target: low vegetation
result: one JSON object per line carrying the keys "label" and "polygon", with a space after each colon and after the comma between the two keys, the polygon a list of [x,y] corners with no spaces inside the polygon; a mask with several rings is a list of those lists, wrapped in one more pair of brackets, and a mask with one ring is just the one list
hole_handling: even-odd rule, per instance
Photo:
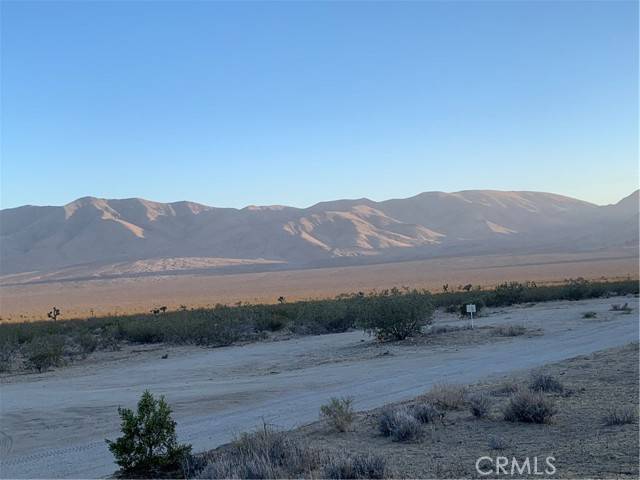
{"label": "low vegetation", "polygon": [[424,424],[434,424],[439,423],[443,425],[446,414],[446,412],[436,407],[432,404],[427,402],[418,402],[413,406],[412,411],[412,415],[420,422]]}
{"label": "low vegetation", "polygon": [[390,477],[390,472],[388,471],[386,459],[382,456],[369,453],[353,456],[342,454],[331,457],[323,469],[322,478],[341,480],[342,479],[382,479]]}
{"label": "low vegetation", "polygon": [[[638,282],[634,280],[611,282],[593,282],[582,279],[572,279],[562,285],[538,286],[533,283],[505,283],[492,290],[481,290],[477,288],[448,288],[446,292],[433,294],[423,290],[393,289],[367,294],[361,293],[341,295],[333,299],[287,302],[283,297],[274,305],[237,304],[233,306],[217,305],[212,308],[188,309],[185,305],[175,312],[163,308],[147,314],[64,320],[59,308],[55,308],[55,321],[46,321],[15,323],[0,323],[0,370],[7,371],[28,368],[38,372],[87,356],[97,350],[118,350],[124,344],[191,344],[216,347],[242,342],[254,341],[282,332],[297,334],[319,334],[343,332],[353,328],[365,329],[384,341],[400,340],[418,333],[431,322],[433,308],[442,308],[460,311],[467,303],[475,303],[479,311],[483,306],[491,307],[562,299],[575,300],[613,295],[638,294]],[[520,335],[526,332],[518,327],[506,327],[502,335]],[[628,306],[620,305],[617,311],[624,313],[630,311]]]}
{"label": "low vegetation", "polygon": [[526,334],[527,330],[524,326],[518,325],[504,325],[496,327],[495,331],[498,336],[509,337],[521,336]]}
{"label": "low vegetation", "polygon": [[290,432],[277,430],[265,424],[262,428],[252,433],[243,433],[232,443],[212,452],[207,453],[196,460],[196,477],[203,479],[254,479],[299,478],[364,479],[379,479],[388,478],[390,474],[385,457],[372,454],[350,455],[344,452],[337,453],[311,447],[304,439]]}
{"label": "low vegetation", "polygon": [[[422,396],[410,402],[386,406],[379,410],[355,416],[350,425],[353,434],[346,435],[326,428],[322,422],[291,431],[279,431],[265,424],[258,431],[240,434],[235,441],[206,453],[186,457],[182,470],[173,473],[173,477],[188,478],[448,478],[470,478],[475,476],[474,461],[488,450],[495,451],[494,455],[525,456],[531,451],[552,448],[567,452],[568,463],[557,466],[560,476],[570,472],[587,477],[613,477],[624,468],[624,477],[637,478],[637,429],[632,424],[637,422],[637,392],[638,343],[628,346],[547,366],[544,374],[537,373],[517,383],[513,379],[503,385],[487,384],[458,387],[466,392],[465,403],[475,418],[489,417],[492,411],[504,414],[479,423],[465,410],[446,410],[448,421],[444,423],[445,412]],[[586,444],[580,440],[594,431],[593,419],[606,413],[603,422],[613,428],[604,428]],[[562,389],[580,391],[580,395],[559,395],[558,388],[548,388],[562,371],[566,384]],[[333,398],[327,405],[330,411],[340,411],[346,402]],[[591,461],[602,449],[615,449],[621,454],[598,457],[598,462]],[[607,382],[594,382],[593,371],[607,370]],[[610,397],[613,386],[621,391],[625,405]],[[529,389],[534,383],[546,386],[538,391]],[[509,391],[510,397],[502,397],[498,390]],[[547,424],[542,429],[531,424]],[[150,472],[145,476],[161,476]]]}
{"label": "low vegetation", "polygon": [[448,384],[440,384],[434,386],[426,395],[427,400],[441,410],[459,410],[465,407],[466,401],[466,389],[464,386]]}
{"label": "low vegetation", "polygon": [[345,397],[343,398],[331,398],[329,403],[320,407],[320,414],[321,418],[326,419],[333,428],[340,432],[344,432],[348,430],[352,423],[355,417],[355,413],[352,406],[353,402],[352,398]]}
{"label": "low vegetation", "polygon": [[411,410],[405,407],[397,407],[383,410],[380,415],[379,422],[379,431],[383,436],[390,437],[395,441],[402,442],[416,440],[422,436],[422,428],[421,424],[412,413]]}
{"label": "low vegetation", "polygon": [[471,396],[468,401],[470,411],[474,417],[479,418],[483,418],[487,417],[490,411],[492,403],[490,398],[484,394],[481,393]]}
{"label": "low vegetation", "polygon": [[528,391],[520,391],[511,396],[508,403],[503,412],[504,420],[512,422],[535,423],[539,424],[548,423],[557,412],[554,404],[552,400],[540,393]]}
{"label": "low vegetation", "polygon": [[638,406],[634,407],[618,407],[610,409],[604,418],[605,425],[609,426],[631,424],[635,422],[637,417],[637,412]]}
{"label": "low vegetation", "polygon": [[540,373],[537,373],[532,375],[529,385],[529,389],[536,392],[548,392],[561,393],[564,391],[564,387],[562,383],[556,378],[554,376]]}
{"label": "low vegetation", "polygon": [[226,448],[205,456],[205,465],[198,474],[198,478],[209,479],[264,479],[308,477],[310,473],[321,467],[324,456],[320,450],[312,448],[305,442],[287,432],[277,430],[265,424],[262,428],[252,433],[243,433]]}

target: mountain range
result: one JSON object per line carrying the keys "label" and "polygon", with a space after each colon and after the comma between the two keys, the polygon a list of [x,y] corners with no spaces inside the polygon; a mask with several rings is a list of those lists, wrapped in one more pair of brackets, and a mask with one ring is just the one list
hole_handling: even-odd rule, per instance
{"label": "mountain range", "polygon": [[63,206],[26,206],[0,210],[0,269],[3,276],[28,273],[97,277],[216,270],[240,271],[280,268],[298,268],[406,260],[452,255],[558,252],[576,252],[621,247],[638,248],[639,195],[638,190],[613,205],[601,206],[569,197],[543,192],[474,190],[451,193],[427,192],[408,198],[376,202],[365,198],[322,202],[307,208],[279,206],[251,206],[240,209],[212,207],[192,202],[159,203],[138,198],[120,199],[81,198]]}

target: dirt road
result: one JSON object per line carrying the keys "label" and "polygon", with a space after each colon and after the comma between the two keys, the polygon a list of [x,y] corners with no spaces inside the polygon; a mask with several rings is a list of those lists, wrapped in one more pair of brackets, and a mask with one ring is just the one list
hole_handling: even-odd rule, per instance
{"label": "dirt road", "polygon": [[[135,359],[88,365],[78,365],[43,374],[5,378],[0,395],[0,453],[0,473],[2,477],[95,477],[108,475],[116,469],[103,439],[117,437],[119,425],[116,409],[119,405],[133,407],[144,388],[165,396],[174,409],[180,441],[192,443],[196,452],[230,440],[238,432],[251,429],[264,420],[284,427],[293,427],[316,419],[320,405],[333,395],[354,396],[356,409],[367,409],[418,395],[437,382],[469,383],[490,375],[500,375],[638,340],[638,298],[626,298],[550,303],[493,310],[478,321],[477,325],[513,323],[543,329],[545,335],[517,337],[478,345],[396,346],[380,348],[380,355],[359,355],[365,348],[372,352],[371,339],[359,332],[311,337],[279,342],[215,349],[179,348],[156,350],[137,355]],[[610,304],[627,301],[634,310],[630,315],[609,311]],[[597,311],[597,318],[583,319],[582,312]],[[451,316],[440,316],[438,322],[459,322]],[[164,352],[170,353],[166,360],[159,359]]]}

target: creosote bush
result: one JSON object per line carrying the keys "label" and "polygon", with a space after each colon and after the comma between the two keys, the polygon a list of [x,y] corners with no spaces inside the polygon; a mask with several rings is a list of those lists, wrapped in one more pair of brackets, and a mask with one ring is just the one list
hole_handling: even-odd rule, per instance
{"label": "creosote bush", "polygon": [[503,411],[504,419],[511,422],[535,423],[539,424],[548,423],[557,411],[552,401],[544,396],[540,393],[528,391],[522,391],[516,393],[510,397],[509,402]]}
{"label": "creosote bush", "polygon": [[366,305],[361,319],[357,322],[358,326],[376,335],[379,340],[402,340],[420,333],[422,328],[430,323],[433,311],[431,296],[428,292],[413,290],[402,291],[394,288],[375,294],[366,297]]}
{"label": "creosote bush", "polygon": [[63,357],[65,349],[65,338],[61,335],[49,335],[44,337],[35,338],[27,345],[25,354],[27,367],[31,369],[40,372],[47,370],[52,367],[62,365],[64,361]]}
{"label": "creosote bush", "polygon": [[355,413],[352,406],[353,403],[353,399],[348,397],[338,398],[330,398],[330,403],[320,406],[320,413],[321,417],[327,420],[338,432],[344,432],[348,430],[355,418]]}
{"label": "creosote bush", "polygon": [[178,444],[175,429],[176,423],[171,417],[171,410],[163,396],[156,400],[149,391],[145,391],[138,403],[136,412],[126,408],[118,408],[118,412],[121,418],[121,429],[123,435],[114,441],[106,440],[108,446],[123,474],[128,475],[134,474],[155,477],[159,473],[179,469],[183,460],[190,455],[191,445]]}

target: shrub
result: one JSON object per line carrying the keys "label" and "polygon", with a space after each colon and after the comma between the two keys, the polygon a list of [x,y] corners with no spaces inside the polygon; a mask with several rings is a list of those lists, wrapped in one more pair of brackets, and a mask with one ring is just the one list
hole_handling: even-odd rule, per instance
{"label": "shrub", "polygon": [[424,424],[429,423],[433,424],[437,421],[443,422],[446,413],[442,411],[433,405],[429,403],[422,402],[414,405],[412,409],[412,413],[415,418],[420,422]]}
{"label": "shrub", "polygon": [[515,394],[511,397],[503,412],[505,420],[512,422],[536,423],[540,424],[544,423],[548,423],[553,416],[557,412],[555,407],[551,400],[538,393],[527,391],[523,391]]}
{"label": "shrub", "polygon": [[384,436],[390,436],[395,441],[409,441],[421,437],[422,433],[420,422],[405,408],[393,408],[389,407],[381,412],[379,420],[379,431]]}
{"label": "shrub", "polygon": [[490,436],[488,442],[488,447],[492,450],[502,450],[506,449],[509,445],[507,441],[504,438],[496,436]]}
{"label": "shrub", "polygon": [[321,462],[321,452],[311,448],[301,440],[285,432],[277,431],[265,424],[262,429],[252,433],[244,433],[226,449],[219,452],[211,458],[209,462],[200,474],[198,478],[225,479],[231,478],[250,479],[296,478],[317,468]]}
{"label": "shrub", "polygon": [[582,318],[588,319],[595,318],[597,315],[597,313],[593,311],[587,311],[589,312],[585,312],[582,314]]}
{"label": "shrub", "polygon": [[490,297],[489,303],[493,306],[507,306],[522,302],[527,286],[519,282],[506,282],[499,285],[495,288]]}
{"label": "shrub", "polygon": [[41,337],[35,338],[27,345],[25,354],[27,367],[31,369],[40,372],[44,371],[54,366],[60,366],[63,362],[63,357],[65,345],[65,340],[63,336],[59,335],[49,335]]}
{"label": "shrub", "polygon": [[529,389],[533,391],[540,392],[550,392],[561,393],[565,390],[563,384],[554,377],[550,375],[542,374],[533,375],[529,384]]}
{"label": "shrub", "polygon": [[379,455],[368,454],[364,455],[349,456],[343,455],[335,457],[331,457],[323,469],[323,478],[334,479],[383,479],[388,477],[389,473],[387,467],[386,459]]}
{"label": "shrub", "polygon": [[469,398],[469,405],[470,411],[474,417],[479,418],[483,418],[487,416],[490,410],[491,406],[491,400],[486,395],[482,394],[478,394]]}
{"label": "shrub", "polygon": [[116,461],[125,474],[138,473],[154,475],[160,472],[179,468],[183,459],[191,453],[191,445],[178,444],[175,429],[176,423],[171,417],[171,410],[162,395],[157,401],[149,391],[144,391],[137,405],[137,412],[124,408],[118,408],[118,413],[121,419],[121,428],[123,435],[115,441],[105,440]]}
{"label": "shrub", "polygon": [[630,424],[635,422],[636,418],[636,407],[625,407],[621,408],[614,408],[609,411],[604,417],[604,423],[608,426]]}
{"label": "shrub", "polygon": [[336,397],[330,399],[329,403],[320,407],[320,411],[321,417],[327,419],[332,426],[339,432],[345,432],[351,425],[355,417],[355,414],[352,407],[353,399],[345,397],[343,398],[334,398]]}
{"label": "shrub", "polygon": [[441,409],[448,410],[459,410],[463,408],[465,404],[466,388],[462,386],[449,384],[434,385],[431,390],[426,395],[427,398],[432,404]]}
{"label": "shrub", "polygon": [[524,335],[527,332],[526,328],[520,325],[506,325],[502,326],[496,327],[495,331],[497,335],[507,337],[511,337]]}
{"label": "shrub", "polygon": [[510,395],[514,393],[519,391],[521,387],[518,383],[512,380],[507,380],[490,393],[494,395]]}
{"label": "shrub", "polygon": [[364,309],[362,316],[358,323],[360,327],[375,334],[381,340],[401,340],[420,333],[422,327],[430,323],[433,310],[429,295],[416,291],[402,292],[396,289],[368,296],[363,303]]}
{"label": "shrub", "polygon": [[93,352],[97,349],[99,343],[97,338],[89,332],[84,332],[77,336],[75,340],[79,348],[81,353],[85,356]]}
{"label": "shrub", "polygon": [[17,351],[17,346],[13,343],[6,341],[0,343],[0,371],[2,373],[11,371],[13,364]]}

